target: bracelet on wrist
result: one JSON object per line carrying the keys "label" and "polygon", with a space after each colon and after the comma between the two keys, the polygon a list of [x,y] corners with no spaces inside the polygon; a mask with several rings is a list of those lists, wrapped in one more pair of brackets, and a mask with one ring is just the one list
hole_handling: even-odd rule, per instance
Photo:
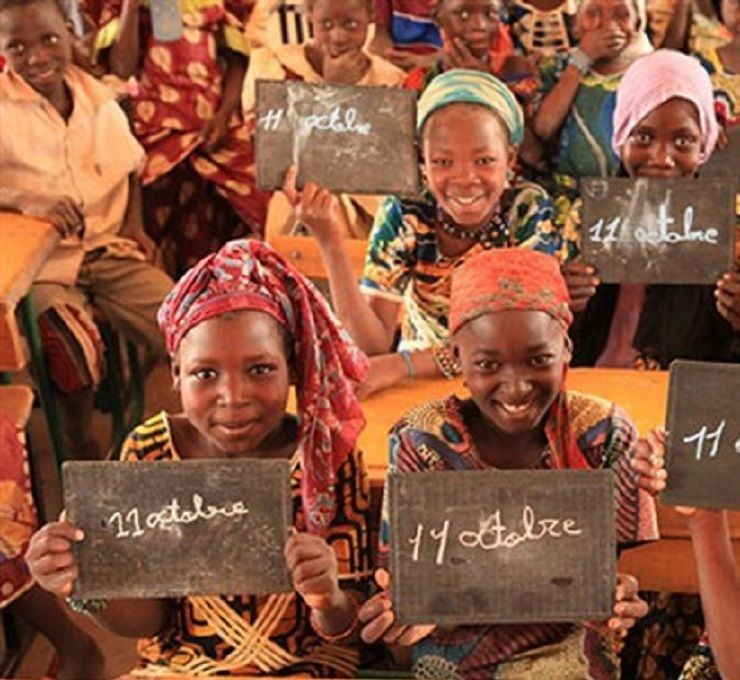
{"label": "bracelet on wrist", "polygon": [[577,45],[570,50],[568,58],[568,64],[573,65],[582,75],[586,75],[589,71],[594,61],[579,47]]}
{"label": "bracelet on wrist", "polygon": [[414,378],[416,375],[416,371],[411,357],[411,353],[407,350],[403,350],[398,352],[405,364],[407,372],[407,376],[410,378]]}
{"label": "bracelet on wrist", "polygon": [[461,368],[457,359],[449,345],[444,345],[433,348],[432,352],[435,363],[440,373],[446,378],[450,380],[454,378],[461,373]]}
{"label": "bracelet on wrist", "polygon": [[104,610],[108,606],[109,601],[105,599],[83,599],[68,597],[66,601],[72,610],[77,613],[82,613],[92,615],[96,614]]}
{"label": "bracelet on wrist", "polygon": [[352,618],[345,629],[337,633],[329,633],[322,629],[319,623],[316,610],[312,609],[309,616],[311,625],[316,634],[323,640],[327,642],[335,642],[344,640],[350,637],[356,632],[359,622],[358,616],[359,604],[356,596],[351,591],[342,591],[348,599],[352,607]]}

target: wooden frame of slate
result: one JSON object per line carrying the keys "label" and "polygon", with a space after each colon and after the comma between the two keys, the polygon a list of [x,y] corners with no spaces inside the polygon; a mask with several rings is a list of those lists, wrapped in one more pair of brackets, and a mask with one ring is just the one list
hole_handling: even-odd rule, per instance
{"label": "wooden frame of slate", "polygon": [[387,87],[369,87],[258,80],[256,84],[256,131],[255,135],[257,178],[259,188],[265,190],[281,189],[289,166],[294,165],[298,168],[297,186],[301,187],[309,180],[333,191],[360,194],[386,194],[411,195],[419,190],[419,159],[415,141],[416,95],[412,91]]}
{"label": "wooden frame of slate", "polygon": [[601,281],[606,283],[711,284],[734,266],[735,205],[736,183],[730,180],[681,179],[677,180],[612,178],[583,178],[580,183],[583,202],[581,236],[582,260],[594,266]]}
{"label": "wooden frame of slate", "polygon": [[740,365],[705,362],[675,361],[670,366],[668,403],[666,420],[668,432],[666,449],[667,486],[660,499],[666,504],[740,510],[740,411],[738,407],[740,392]]}
{"label": "wooden frame of slate", "polygon": [[67,518],[85,532],[85,538],[73,548],[79,571],[73,595],[80,598],[138,598],[195,595],[287,592],[293,589],[283,552],[292,522],[289,482],[289,460],[199,460],[195,461],[128,462],[66,462],[63,466],[64,500]]}
{"label": "wooden frame of slate", "polygon": [[608,470],[568,471],[505,471],[490,470],[389,474],[388,483],[390,507],[391,588],[394,611],[401,623],[451,625],[596,620],[604,620],[611,617],[616,579],[616,545],[613,473]]}

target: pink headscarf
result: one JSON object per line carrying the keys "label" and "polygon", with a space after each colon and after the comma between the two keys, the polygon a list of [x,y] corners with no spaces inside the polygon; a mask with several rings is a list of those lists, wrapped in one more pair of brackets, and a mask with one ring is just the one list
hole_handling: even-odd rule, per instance
{"label": "pink headscarf", "polygon": [[712,86],[709,76],[696,59],[673,50],[662,49],[638,59],[630,65],[619,83],[613,120],[614,126],[612,146],[617,155],[621,157],[621,151],[633,128],[644,118],[659,106],[673,98],[681,98],[693,103],[698,111],[703,145],[700,162],[704,163],[708,160],[715,146],[719,131],[715,113]]}

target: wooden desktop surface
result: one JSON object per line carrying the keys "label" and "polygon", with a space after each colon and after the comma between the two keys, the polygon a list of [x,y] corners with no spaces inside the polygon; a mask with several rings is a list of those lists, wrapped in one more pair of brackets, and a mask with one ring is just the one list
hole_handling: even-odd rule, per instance
{"label": "wooden desktop surface", "polygon": [[17,371],[23,368],[27,361],[15,316],[15,307],[29,289],[34,279],[59,242],[58,232],[47,222],[11,213],[0,213],[0,371]]}

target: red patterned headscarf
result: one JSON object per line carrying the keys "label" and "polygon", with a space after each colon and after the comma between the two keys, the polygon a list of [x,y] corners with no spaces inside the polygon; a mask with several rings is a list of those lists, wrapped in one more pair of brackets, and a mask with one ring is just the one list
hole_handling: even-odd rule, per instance
{"label": "red patterned headscarf", "polygon": [[[467,322],[487,313],[512,310],[545,312],[558,322],[566,336],[573,319],[569,306],[569,294],[557,260],[551,256],[525,248],[484,250],[464,262],[454,274],[452,280],[449,328],[452,335]],[[565,388],[568,366],[564,367],[561,391],[546,417],[545,432],[552,454],[553,465],[557,468],[586,469],[590,467],[576,440],[570,424]]]}
{"label": "red patterned headscarf", "polygon": [[220,251],[204,258],[177,282],[159,310],[158,321],[165,336],[168,351],[174,355],[187,331],[204,320],[229,312],[244,310],[257,310],[269,314],[288,330],[294,342],[294,370],[297,377],[296,389],[300,422],[299,438],[302,472],[302,495],[309,530],[320,533],[328,527],[336,511],[334,488],[337,472],[353,449],[365,422],[359,402],[354,392],[352,381],[361,382],[367,373],[368,361],[336,319],[324,298],[305,277],[266,244],[252,240],[237,240],[226,244]]}

